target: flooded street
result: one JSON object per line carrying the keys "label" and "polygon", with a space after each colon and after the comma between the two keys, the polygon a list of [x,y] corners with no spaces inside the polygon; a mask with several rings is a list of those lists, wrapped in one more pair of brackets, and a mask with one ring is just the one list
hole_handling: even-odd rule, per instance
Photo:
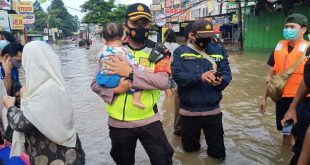
{"label": "flooded street", "polygon": [[[184,153],[181,144],[181,138],[173,135],[173,131],[174,111],[171,99],[162,97],[158,106],[160,110],[165,131],[169,141],[175,150],[173,160],[175,165],[211,165],[216,164],[235,165],[262,164],[266,165],[281,164],[288,164],[291,156],[290,147],[282,147],[282,136],[280,132],[276,131],[274,109],[274,104],[270,101],[267,109],[268,113],[264,115],[259,114],[257,104],[263,91],[263,87],[267,71],[266,62],[271,51],[259,51],[261,52],[252,51],[240,53],[234,53],[230,54],[230,61],[233,74],[233,80],[229,87],[224,91],[224,97],[221,104],[224,117],[225,144],[227,152],[227,157],[225,161],[220,163],[206,156],[206,150],[207,146],[203,137],[201,137],[203,149],[198,153]],[[85,153],[86,153],[87,165],[110,165],[114,163],[109,153],[111,147],[107,122],[107,116],[104,109],[104,102],[94,93],[90,90],[90,82],[93,77],[96,66],[96,61],[95,56],[101,44],[97,42],[88,50],[76,47],[72,44],[53,45],[53,49],[60,55],[62,63],[62,70],[75,107],[75,125],[80,136]],[[136,165],[146,165],[150,164],[148,157],[140,143],[136,150]]]}

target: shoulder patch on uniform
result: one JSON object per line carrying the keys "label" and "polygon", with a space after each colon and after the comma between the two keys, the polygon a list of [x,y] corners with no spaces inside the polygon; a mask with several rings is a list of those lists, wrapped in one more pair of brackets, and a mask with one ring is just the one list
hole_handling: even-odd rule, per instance
{"label": "shoulder patch on uniform", "polygon": [[305,44],[301,44],[299,47],[298,51],[305,52],[307,47],[307,44],[303,43]]}
{"label": "shoulder patch on uniform", "polygon": [[278,43],[275,49],[276,51],[280,51],[282,49],[283,45],[282,43]]}

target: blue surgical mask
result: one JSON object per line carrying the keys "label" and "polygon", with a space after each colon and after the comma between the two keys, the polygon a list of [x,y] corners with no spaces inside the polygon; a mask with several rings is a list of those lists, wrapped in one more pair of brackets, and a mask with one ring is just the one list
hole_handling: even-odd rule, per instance
{"label": "blue surgical mask", "polygon": [[0,40],[0,51],[2,51],[4,47],[8,45],[10,43],[8,41],[4,40]]}
{"label": "blue surgical mask", "polygon": [[287,40],[295,40],[298,36],[298,34],[299,30],[286,28],[283,30],[283,37]]}

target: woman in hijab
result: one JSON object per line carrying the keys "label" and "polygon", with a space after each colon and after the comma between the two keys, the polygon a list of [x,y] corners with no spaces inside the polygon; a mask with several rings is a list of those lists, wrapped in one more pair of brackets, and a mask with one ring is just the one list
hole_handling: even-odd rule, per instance
{"label": "woman in hijab", "polygon": [[73,114],[74,112],[72,103],[65,85],[65,82],[61,72],[61,64],[58,55],[54,53],[50,46],[40,41],[34,41],[27,44],[24,48],[22,60],[22,65],[25,71],[26,85],[21,91],[21,109],[14,106],[15,97],[5,97],[3,100],[4,104],[8,109],[7,115],[9,124],[14,130],[12,143],[11,156],[19,156],[24,149],[25,141],[27,145],[26,151],[30,156],[30,163],[36,165],[61,165],[68,164],[81,165],[85,164],[85,155],[76,131],[74,127]]}

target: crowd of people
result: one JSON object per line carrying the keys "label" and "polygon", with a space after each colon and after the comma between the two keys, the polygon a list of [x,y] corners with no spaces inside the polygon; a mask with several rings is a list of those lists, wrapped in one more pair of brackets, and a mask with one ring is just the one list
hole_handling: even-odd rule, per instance
{"label": "crowd of people", "polygon": [[[111,142],[111,149],[110,154],[117,165],[135,165],[135,150],[138,139],[147,153],[152,165],[171,165],[174,151],[164,132],[157,105],[163,90],[167,97],[173,97],[175,106],[174,134],[181,137],[182,145],[185,152],[192,152],[199,151],[201,147],[200,138],[202,129],[208,147],[207,154],[212,158],[223,161],[226,156],[221,107],[222,92],[231,82],[232,76],[227,53],[223,45],[219,29],[214,29],[211,21],[197,20],[185,27],[186,45],[176,45],[176,33],[172,30],[167,30],[164,36],[167,42],[163,45],[163,51],[157,54],[152,49],[158,45],[148,38],[152,20],[150,8],[140,2],[128,6],[125,15],[125,22],[123,26],[114,22],[109,22],[104,25],[103,36],[105,42],[96,56],[98,63],[96,74],[91,83],[91,90],[103,99],[108,116],[109,135]],[[16,42],[15,38],[8,32],[0,31],[0,90],[0,97],[4,99],[1,105],[0,138],[0,144],[11,146],[11,156],[19,156],[23,151],[29,155],[31,164],[50,164],[54,165],[69,164],[81,165],[85,163],[85,155],[78,135],[74,127],[73,116],[74,110],[61,70],[61,65],[59,57],[48,44],[38,41],[32,41],[24,46]],[[308,19],[300,14],[292,14],[286,19],[283,34],[285,40],[279,41],[268,61],[270,68],[267,81],[284,72],[302,58],[301,63],[296,68],[286,84],[280,99],[276,101],[276,118],[277,128],[280,132],[286,123],[291,120],[295,123],[291,135],[283,135],[283,144],[292,145],[294,154],[290,164],[310,164],[310,133],[308,129],[310,122],[310,61],[306,60],[310,53],[309,42],[302,37],[307,33]],[[266,113],[266,99],[270,93],[266,86],[259,108],[262,113]],[[22,66],[25,73],[25,79],[26,85],[22,86],[19,79],[19,70]]]}

